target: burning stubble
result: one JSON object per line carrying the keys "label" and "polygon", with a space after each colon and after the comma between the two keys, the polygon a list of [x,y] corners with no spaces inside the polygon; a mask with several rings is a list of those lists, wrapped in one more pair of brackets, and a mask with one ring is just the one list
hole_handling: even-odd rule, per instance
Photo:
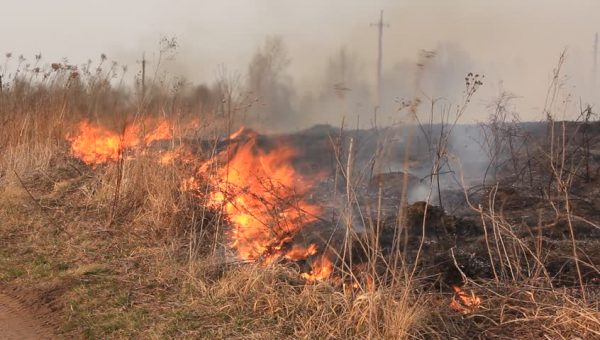
{"label": "burning stubble", "polygon": [[[291,163],[300,151],[282,141],[266,146],[261,146],[258,140],[259,135],[251,129],[241,128],[222,142],[227,145],[210,160],[195,159],[196,175],[182,180],[181,189],[199,192],[199,183],[208,181],[212,191],[206,197],[207,204],[215,209],[223,211],[231,226],[228,231],[229,245],[240,260],[255,261],[267,265],[285,259],[291,261],[305,261],[311,256],[311,269],[301,275],[309,281],[327,279],[333,271],[333,262],[326,253],[315,244],[302,245],[294,240],[304,227],[317,221],[324,212],[321,207],[304,199],[307,194],[312,192],[316,180],[311,180],[298,173]],[[75,132],[66,136],[71,144],[71,154],[93,167],[116,162],[123,158],[132,159],[138,153],[152,152],[151,145],[172,139],[173,124],[165,120],[147,120],[143,122],[135,122],[125,127],[121,135],[99,126],[93,125],[85,121],[78,124]],[[159,163],[165,164],[176,161],[192,162],[190,153],[180,153],[176,151],[159,151]],[[209,174],[208,169],[216,164],[216,174]]]}

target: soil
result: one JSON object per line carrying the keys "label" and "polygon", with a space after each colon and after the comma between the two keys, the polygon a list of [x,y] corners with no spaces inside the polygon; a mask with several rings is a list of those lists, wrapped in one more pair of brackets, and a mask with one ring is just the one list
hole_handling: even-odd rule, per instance
{"label": "soil", "polygon": [[36,313],[18,300],[8,295],[0,293],[0,338],[9,340],[12,339],[24,340],[31,339],[56,339],[57,337],[51,328],[45,325],[45,320],[46,316]]}

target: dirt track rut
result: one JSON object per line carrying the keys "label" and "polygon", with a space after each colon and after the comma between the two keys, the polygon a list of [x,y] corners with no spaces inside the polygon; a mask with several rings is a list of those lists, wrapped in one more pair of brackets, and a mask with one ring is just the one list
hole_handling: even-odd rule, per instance
{"label": "dirt track rut", "polygon": [[8,340],[17,339],[21,340],[38,339],[56,339],[52,332],[48,329],[26,308],[17,300],[9,296],[0,293],[0,340]]}

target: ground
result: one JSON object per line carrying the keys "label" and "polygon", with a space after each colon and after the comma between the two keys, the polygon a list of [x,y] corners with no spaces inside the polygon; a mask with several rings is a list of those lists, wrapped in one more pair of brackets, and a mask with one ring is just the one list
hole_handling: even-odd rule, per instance
{"label": "ground", "polygon": [[55,339],[56,337],[54,330],[44,324],[44,316],[36,313],[32,313],[23,303],[8,295],[0,294],[0,333],[3,339],[11,340],[15,340]]}

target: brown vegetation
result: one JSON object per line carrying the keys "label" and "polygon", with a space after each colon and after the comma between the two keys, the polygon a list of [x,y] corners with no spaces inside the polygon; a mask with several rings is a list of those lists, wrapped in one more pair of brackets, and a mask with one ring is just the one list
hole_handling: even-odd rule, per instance
{"label": "brown vegetation", "polygon": [[[315,266],[313,253],[295,261],[263,261],[258,255],[241,259],[227,240],[233,225],[227,207],[210,205],[220,159],[228,151],[235,121],[248,110],[248,99],[223,78],[211,89],[171,91],[149,86],[129,96],[102,68],[104,56],[95,71],[54,63],[48,71],[32,70],[4,84],[0,97],[0,289],[21,286],[39,296],[38,303],[51,309],[63,335],[91,338],[440,338],[591,338],[600,337],[600,247],[598,205],[598,130],[590,111],[583,111],[581,122],[557,122],[552,116],[556,105],[551,97],[547,104],[548,130],[543,135],[511,122],[499,107],[487,131],[493,181],[486,177],[478,187],[465,182],[458,191],[463,212],[458,218],[426,202],[406,204],[409,173],[400,173],[404,181],[391,181],[397,190],[385,191],[390,182],[384,174],[365,175],[379,159],[369,159],[363,168],[356,158],[359,132],[341,131],[310,136],[299,134],[265,137],[265,148],[273,148],[272,141],[311,139],[311,145],[325,145],[326,157],[319,153],[313,163],[294,165],[309,168],[328,158],[333,165],[329,178],[335,193],[311,192],[328,202],[341,227],[336,242],[318,245],[321,253],[330,248],[335,269],[332,274],[307,281],[307,264]],[[77,123],[87,120],[123,138],[128,127],[155,119],[169,122],[172,134],[142,148],[118,146],[118,158],[91,165],[74,156],[67,136],[77,133]],[[432,156],[428,199],[437,191],[440,204],[448,205],[440,178],[453,161],[448,139],[456,122],[445,112],[438,139],[431,133],[427,151],[409,145],[403,159],[415,163]],[[196,158],[193,164],[178,156],[159,163],[159,156],[184,149]],[[479,298],[479,303],[464,307],[467,296]],[[359,194],[364,186],[373,195],[369,201]],[[198,163],[209,164],[202,176],[197,176]],[[191,190],[183,184],[191,177],[196,181]],[[286,238],[276,250],[292,244]],[[463,303],[463,309],[452,309],[452,303]],[[411,110],[417,111],[419,103],[414,99]],[[460,177],[459,167],[450,169]]]}

